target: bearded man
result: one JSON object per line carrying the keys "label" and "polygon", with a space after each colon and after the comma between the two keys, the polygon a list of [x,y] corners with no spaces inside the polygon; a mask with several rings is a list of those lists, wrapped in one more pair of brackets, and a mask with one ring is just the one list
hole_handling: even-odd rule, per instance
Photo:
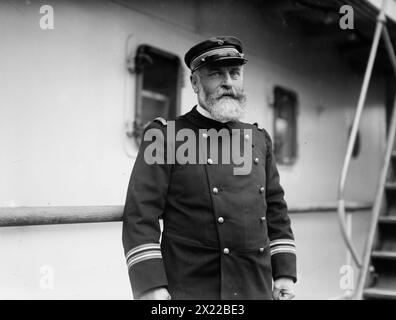
{"label": "bearded man", "polygon": [[[274,157],[271,139],[267,131],[254,124],[241,122],[246,107],[246,97],[243,87],[244,66],[248,60],[244,57],[241,41],[234,37],[215,37],[204,41],[191,48],[185,55],[185,63],[191,71],[191,83],[199,103],[190,111],[174,120],[175,131],[188,130],[189,134],[182,134],[186,138],[196,137],[198,142],[197,151],[187,163],[172,153],[188,141],[176,138],[175,146],[168,147],[166,128],[170,120],[156,119],[145,129],[145,134],[154,129],[163,132],[163,160],[156,163],[148,160],[146,151],[151,139],[143,139],[131,176],[124,209],[122,238],[133,294],[138,299],[290,299],[294,297],[294,284],[296,280],[296,254],[293,234],[284,195]],[[242,174],[235,174],[235,169],[240,163],[223,161],[231,158],[224,151],[239,152],[239,145],[247,145],[251,148],[243,148],[245,159],[250,162],[249,171]],[[163,229],[162,234],[158,219],[163,219]],[[198,161],[203,156],[207,158],[205,164]],[[212,145],[216,146],[217,154],[213,154]]]}

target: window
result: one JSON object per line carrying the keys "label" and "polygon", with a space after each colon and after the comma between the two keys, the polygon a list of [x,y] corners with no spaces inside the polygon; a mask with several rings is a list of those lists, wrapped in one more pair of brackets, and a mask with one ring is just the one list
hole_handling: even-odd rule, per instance
{"label": "window", "polygon": [[290,165],[295,162],[297,155],[297,103],[298,101],[296,93],[281,87],[277,86],[274,89],[274,151],[277,162],[281,164]]}
{"label": "window", "polygon": [[139,144],[145,126],[157,117],[170,118],[174,118],[179,113],[181,78],[181,68],[180,59],[175,55],[147,45],[142,45],[138,47],[135,59],[136,85],[136,102],[134,128],[134,135]]}

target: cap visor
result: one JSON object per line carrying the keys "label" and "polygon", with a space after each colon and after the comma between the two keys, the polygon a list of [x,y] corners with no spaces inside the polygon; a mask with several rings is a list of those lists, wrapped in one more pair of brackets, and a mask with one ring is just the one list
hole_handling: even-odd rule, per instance
{"label": "cap visor", "polygon": [[195,71],[201,68],[209,65],[214,66],[223,66],[238,65],[242,65],[246,63],[247,63],[248,60],[244,58],[236,57],[220,57],[213,61],[211,61],[205,62],[197,66],[193,71]]}

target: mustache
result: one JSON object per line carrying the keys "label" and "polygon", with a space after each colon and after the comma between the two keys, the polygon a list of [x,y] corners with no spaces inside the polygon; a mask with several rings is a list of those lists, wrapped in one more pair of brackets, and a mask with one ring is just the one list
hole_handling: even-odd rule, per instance
{"label": "mustache", "polygon": [[228,89],[224,89],[220,88],[214,95],[213,98],[216,98],[214,99],[219,100],[225,97],[231,98],[240,101],[244,101],[246,98],[245,94],[243,90],[238,90],[238,91],[233,88]]}

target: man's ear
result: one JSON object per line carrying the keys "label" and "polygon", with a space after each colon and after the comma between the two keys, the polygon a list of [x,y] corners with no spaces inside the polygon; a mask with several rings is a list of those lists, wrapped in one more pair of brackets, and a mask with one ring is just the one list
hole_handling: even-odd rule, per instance
{"label": "man's ear", "polygon": [[192,87],[195,93],[198,93],[198,81],[199,81],[197,77],[199,77],[195,74],[191,74],[190,76],[190,80],[192,85]]}

